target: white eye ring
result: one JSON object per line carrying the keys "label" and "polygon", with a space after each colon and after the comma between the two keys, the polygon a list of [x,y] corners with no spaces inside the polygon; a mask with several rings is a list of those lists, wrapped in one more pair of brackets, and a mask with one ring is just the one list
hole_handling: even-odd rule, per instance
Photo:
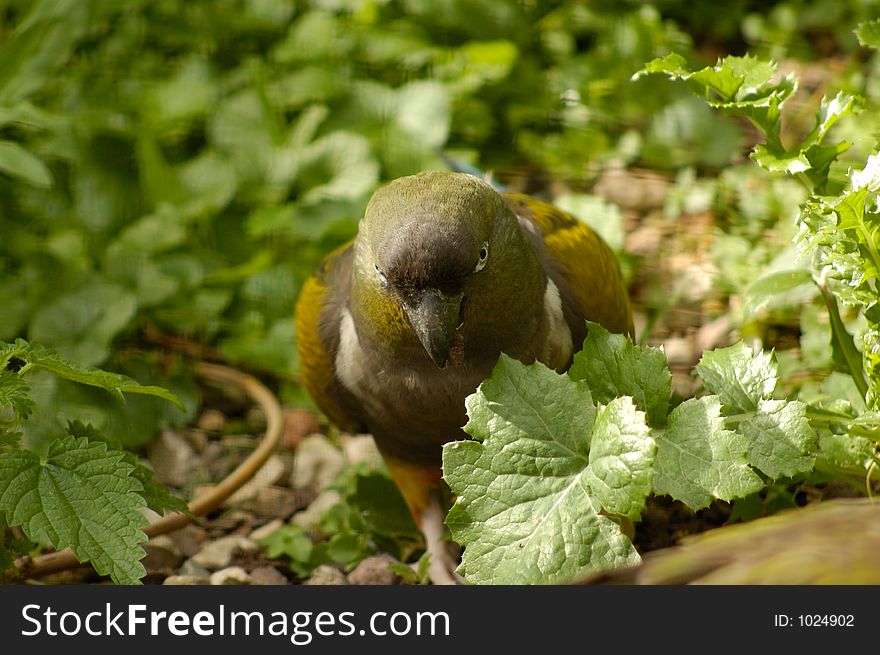
{"label": "white eye ring", "polygon": [[383,286],[387,286],[388,282],[387,277],[383,271],[377,266],[379,265],[374,265],[375,270],[378,278],[380,282]]}
{"label": "white eye ring", "polygon": [[488,258],[489,250],[489,244],[487,240],[482,246],[479,253],[479,258],[474,270],[474,272],[479,272],[486,266]]}

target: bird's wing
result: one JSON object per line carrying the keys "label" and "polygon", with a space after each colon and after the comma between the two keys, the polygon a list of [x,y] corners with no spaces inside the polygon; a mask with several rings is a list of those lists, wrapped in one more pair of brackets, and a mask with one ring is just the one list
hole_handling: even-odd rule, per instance
{"label": "bird's wing", "polygon": [[351,393],[346,390],[335,373],[335,358],[339,345],[339,328],[342,308],[348,297],[349,273],[351,265],[352,244],[348,243],[327,256],[314,276],[309,278],[300,292],[296,306],[296,327],[301,379],[312,398],[332,423],[341,429],[352,432],[365,431],[357,401]]}
{"label": "bird's wing", "polygon": [[559,288],[574,342],[578,346],[585,336],[585,319],[599,323],[612,332],[633,334],[632,316],[626,288],[616,257],[604,241],[588,226],[571,215],[552,205],[521,194],[506,193],[502,196],[518,218],[538,228],[542,237],[543,249],[541,256],[547,273]]}

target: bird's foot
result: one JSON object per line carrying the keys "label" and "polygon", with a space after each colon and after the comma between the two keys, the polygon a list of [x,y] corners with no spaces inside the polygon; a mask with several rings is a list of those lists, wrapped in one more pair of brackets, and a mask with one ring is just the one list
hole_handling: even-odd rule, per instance
{"label": "bird's foot", "polygon": [[439,498],[434,497],[421,515],[421,529],[425,537],[427,551],[429,558],[428,577],[434,585],[448,585],[465,584],[464,579],[455,572],[457,565],[456,559],[450,551],[448,542],[444,539],[443,511]]}

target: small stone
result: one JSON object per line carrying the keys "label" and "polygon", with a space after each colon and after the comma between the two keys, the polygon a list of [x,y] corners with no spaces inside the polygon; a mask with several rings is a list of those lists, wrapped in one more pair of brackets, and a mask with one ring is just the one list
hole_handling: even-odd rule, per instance
{"label": "small stone", "polygon": [[210,570],[196,563],[191,559],[187,559],[181,564],[177,574],[182,575],[196,577],[202,577],[206,579],[210,577]]}
{"label": "small stone", "polygon": [[379,555],[366,558],[355,567],[349,574],[347,578],[349,584],[356,585],[390,585],[399,584],[401,579],[399,575],[389,569],[389,565],[397,561],[386,555]]}
{"label": "small stone", "polygon": [[163,585],[207,585],[211,583],[207,577],[187,575],[173,575],[168,577],[163,581]]}
{"label": "small stone", "polygon": [[175,570],[184,557],[172,539],[166,535],[160,535],[141,545],[147,555],[141,560],[144,567],[149,571],[154,571],[166,569]]}
{"label": "small stone", "polygon": [[382,458],[371,435],[365,434],[363,435],[340,435],[340,442],[345,459],[350,465],[354,465],[364,463],[377,467],[381,466]]}
{"label": "small stone", "polygon": [[329,485],[333,482],[344,466],[344,458],[342,452],[332,444],[323,435],[315,434],[302,439],[295,453],[290,485],[295,491],[307,496],[315,497]]}
{"label": "small stone", "polygon": [[302,583],[304,585],[347,585],[346,576],[338,569],[332,566],[324,564],[317,567],[309,578]]}
{"label": "small stone", "polygon": [[248,510],[258,517],[265,518],[279,517],[287,518],[296,510],[298,506],[296,493],[287,488],[273,486],[264,488],[259,490],[256,497],[246,501],[241,505],[242,509]]}
{"label": "small stone", "polygon": [[256,473],[254,476],[223,503],[226,507],[239,505],[246,501],[257,497],[261,489],[268,487],[277,483],[283,476],[287,470],[286,462],[278,455],[272,455]]}
{"label": "small stone", "polygon": [[199,417],[197,421],[197,427],[203,430],[211,432],[222,432],[226,424],[226,416],[221,411],[214,409],[206,409]]}
{"label": "small stone", "polygon": [[231,535],[209,542],[197,553],[191,558],[193,562],[210,570],[218,570],[227,567],[234,557],[241,553],[254,553],[259,551],[260,547],[250,539],[236,535]]}
{"label": "small stone", "polygon": [[209,442],[207,434],[202,430],[189,429],[187,430],[183,430],[181,434],[193,448],[197,453],[202,454],[205,450]]}
{"label": "small stone", "polygon": [[155,476],[158,481],[164,484],[176,487],[183,487],[191,478],[197,458],[194,450],[184,438],[172,430],[163,430],[159,438],[150,444],[148,451],[148,458],[155,472]]}
{"label": "small stone", "polygon": [[183,556],[187,557],[191,557],[197,553],[201,548],[202,544],[208,539],[207,531],[201,527],[193,525],[188,525],[167,535],[174,543]]}
{"label": "small stone", "polygon": [[284,525],[284,521],[280,519],[276,519],[257,528],[250,533],[249,539],[257,543],[266,537],[267,537]]}
{"label": "small stone", "polygon": [[299,408],[286,408],[283,413],[283,430],[281,440],[281,448],[290,451],[294,450],[304,437],[319,431],[320,427],[313,413],[307,410]]}
{"label": "small stone", "polygon": [[252,582],[249,574],[242,568],[238,566],[231,566],[212,573],[209,580],[211,585],[225,586],[236,585],[248,585]]}
{"label": "small stone", "polygon": [[290,584],[288,579],[282,573],[272,566],[262,566],[254,569],[250,572],[251,583],[257,585],[286,585]]}
{"label": "small stone", "polygon": [[327,510],[341,500],[341,495],[336,491],[331,489],[327,489],[320,494],[306,509],[293,515],[291,522],[295,525],[299,526],[306,530],[312,530]]}

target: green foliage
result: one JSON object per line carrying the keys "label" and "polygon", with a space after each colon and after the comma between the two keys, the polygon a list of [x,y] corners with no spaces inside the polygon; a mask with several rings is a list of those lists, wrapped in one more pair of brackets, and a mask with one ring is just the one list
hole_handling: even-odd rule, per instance
{"label": "green foliage", "polygon": [[[317,566],[324,564],[339,565],[349,571],[363,559],[378,552],[388,553],[404,562],[409,561],[416,552],[423,549],[422,536],[416,527],[402,497],[386,471],[374,469],[364,464],[343,471],[331,487],[341,494],[341,500],[328,508],[308,530],[295,523],[287,523],[260,541],[270,558],[283,557],[288,558],[290,570],[303,579],[307,578]],[[428,560],[425,556],[415,571],[404,564],[398,572],[414,583],[423,583]]]}
{"label": "green foliage", "polygon": [[[140,385],[126,376],[72,365],[53,352],[20,339],[13,344],[0,342],[0,528],[19,526],[31,541],[60,548],[70,548],[81,562],[91,562],[97,572],[120,584],[134,584],[146,573],[139,560],[145,555],[139,544],[147,539],[142,530],[148,523],[139,510],[147,505],[157,513],[165,510],[186,511],[186,505],[156,481],[151,469],[90,426],[76,421],[54,434],[42,454],[21,446],[19,429],[26,427],[35,406],[26,375],[33,370],[42,369],[77,383],[104,389],[124,400],[124,393],[146,394],[183,406],[176,396],[163,388]],[[13,564],[12,553],[0,542],[0,558],[6,570]]]}
{"label": "green foliage", "polygon": [[44,541],[60,547],[70,547],[79,560],[91,562],[98,573],[109,576],[119,584],[134,584],[146,573],[139,561],[145,553],[138,544],[147,539],[141,530],[148,522],[137,510],[146,504],[141,496],[142,486],[132,475],[133,467],[123,462],[124,453],[107,449],[104,444],[68,436],[60,438],[52,444],[45,459],[30,451],[19,449],[0,454],[0,508],[8,524],[21,526],[27,536],[34,541]]}
{"label": "green foliage", "polygon": [[[831,177],[831,165],[852,145],[846,142],[824,145],[823,139],[838,120],[853,113],[861,104],[859,99],[841,92],[830,98],[823,98],[817,111],[815,128],[794,147],[784,148],[780,138],[783,104],[798,85],[792,74],[780,81],[774,81],[775,64],[750,57],[727,57],[713,66],[691,73],[682,57],[674,53],[650,62],[636,76],[662,72],[675,79],[688,80],[700,94],[707,96],[710,105],[730,114],[748,118],[764,135],[766,142],[755,147],[751,156],[760,166],[774,173],[798,175],[812,195],[801,205],[795,242],[802,251],[811,255],[814,278],[822,291],[832,320],[832,341],[836,362],[850,374],[872,408],[880,407],[880,321],[878,277],[880,258],[878,251],[877,192],[880,188],[880,155],[871,155],[861,170],[851,169],[843,180]],[[859,307],[870,325],[863,338],[863,356],[858,353],[838,314],[836,300]],[[876,23],[865,23],[857,31],[861,39],[869,39]]]}
{"label": "green foliage", "polygon": [[562,582],[594,570],[627,565],[639,557],[614,517],[638,521],[649,493],[667,494],[696,510],[707,506],[715,499],[745,498],[764,488],[766,482],[811,471],[819,449],[817,434],[807,419],[807,406],[799,401],[770,399],[777,382],[777,370],[771,354],[752,354],[742,343],[706,353],[697,369],[711,395],[689,399],[669,411],[670,375],[662,349],[632,346],[632,342],[590,323],[588,336],[567,377],[538,364],[527,366],[503,356],[493,373],[467,401],[469,421],[464,429],[477,441],[446,444],[443,456],[444,477],[458,497],[446,520],[455,539],[465,547],[460,573],[473,583]]}

